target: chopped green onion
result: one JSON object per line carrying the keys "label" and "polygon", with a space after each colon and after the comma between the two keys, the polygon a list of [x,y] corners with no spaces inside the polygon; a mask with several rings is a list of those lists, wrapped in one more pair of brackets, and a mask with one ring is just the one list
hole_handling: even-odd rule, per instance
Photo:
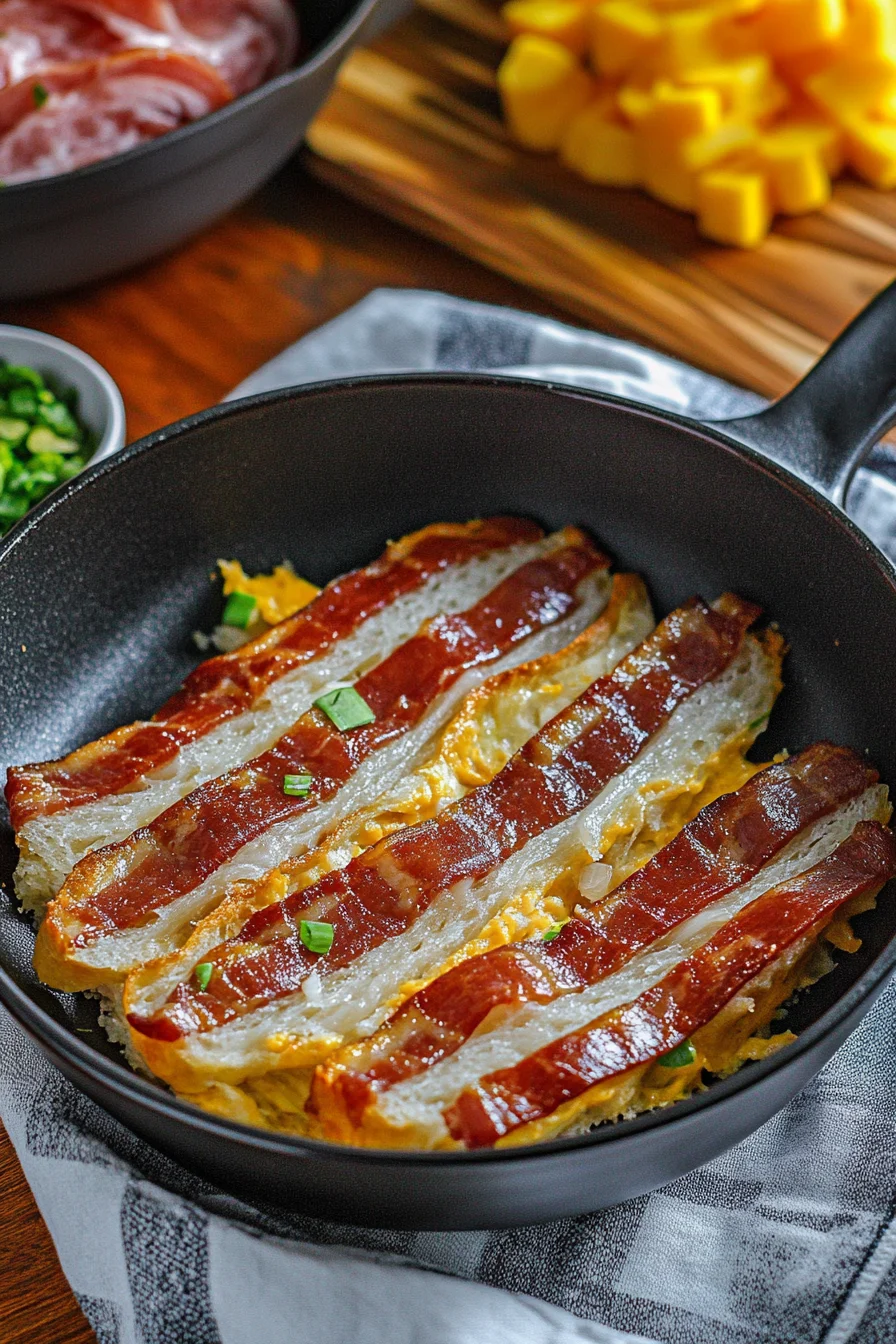
{"label": "chopped green onion", "polygon": [[32,94],[35,107],[39,109],[45,105],[49,97],[49,92],[43,84],[39,83],[35,83],[32,87]]}
{"label": "chopped green onion", "polygon": [[194,969],[194,974],[198,985],[201,991],[206,991],[212,977],[214,967],[212,963],[207,962],[198,964]]}
{"label": "chopped green onion", "polygon": [[15,387],[10,390],[7,400],[8,407],[13,416],[27,418],[32,418],[36,416],[38,408],[38,403],[34,390],[27,387]]}
{"label": "chopped green onion", "polygon": [[767,721],[770,716],[770,710],[753,721],[748,726],[747,731],[751,731]]}
{"label": "chopped green onion", "polygon": [[301,920],[299,930],[301,941],[309,951],[320,954],[326,954],[332,946],[334,937],[334,930],[333,925],[327,922]]}
{"label": "chopped green onion", "polygon": [[353,686],[335,688],[313,702],[315,706],[328,716],[338,730],[344,732],[374,722],[376,717],[368,704]]}
{"label": "chopped green onion", "polygon": [[695,1061],[697,1052],[690,1039],[685,1039],[676,1047],[659,1057],[657,1062],[665,1068],[673,1069],[682,1067],[691,1064]]}
{"label": "chopped green onion", "polygon": [[7,417],[0,417],[0,439],[6,441],[12,446],[17,446],[26,438],[29,432],[30,426],[27,420]]}
{"label": "chopped green onion", "polygon": [[248,627],[256,611],[257,601],[255,597],[244,592],[236,591],[229,596],[222,615],[222,623],[244,629]]}
{"label": "chopped green onion", "polygon": [[283,781],[283,793],[290,796],[305,797],[309,793],[313,778],[308,772],[298,774],[285,774]]}
{"label": "chopped green onion", "polygon": [[563,920],[552,924],[546,929],[542,935],[542,941],[547,942],[553,941],[557,937],[568,920]]}
{"label": "chopped green onion", "polygon": [[61,438],[50,429],[39,425],[31,430],[26,441],[26,447],[30,453],[40,453],[51,452],[65,454],[78,452],[80,448],[78,441]]}

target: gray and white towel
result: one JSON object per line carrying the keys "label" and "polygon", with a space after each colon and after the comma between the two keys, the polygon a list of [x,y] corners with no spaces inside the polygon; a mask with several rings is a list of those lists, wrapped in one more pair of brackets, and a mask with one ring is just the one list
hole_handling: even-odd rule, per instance
{"label": "gray and white towel", "polygon": [[[142,1142],[67,1084],[6,1016],[0,1014],[0,1111],[75,1292],[101,1344],[624,1344],[645,1340],[674,1344],[895,1344],[896,1334],[896,989],[892,984],[856,1033],[812,1084],[787,1108],[738,1147],[674,1184],[606,1212],[510,1231],[437,1234],[356,1229],[235,1200],[192,1176]],[[383,290],[294,346],[245,382],[234,395],[342,375],[414,369],[493,369],[614,392],[704,418],[725,418],[759,405],[758,398],[649,351],[532,316],[426,293]],[[849,509],[878,543],[896,557],[896,486],[886,477],[893,460],[881,449],[873,470],[860,473]]]}

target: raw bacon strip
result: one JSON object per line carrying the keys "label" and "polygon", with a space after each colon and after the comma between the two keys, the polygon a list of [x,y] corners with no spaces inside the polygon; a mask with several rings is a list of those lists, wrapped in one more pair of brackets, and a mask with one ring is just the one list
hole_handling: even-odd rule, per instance
{"label": "raw bacon strip", "polygon": [[580,990],[615,972],[635,954],[755,874],[797,834],[876,783],[878,776],[851,750],[821,742],[794,757],[764,769],[734,794],[725,795],[702,810],[665,848],[621,885],[598,908],[568,922],[556,938],[509,945],[459,964],[415,995],[372,1037],[349,1047],[317,1070],[312,1093],[312,1110],[343,1110],[351,1125],[358,1125],[373,1096],[429,1068],[456,1051],[495,1010],[516,1009],[527,1003],[543,1003]]}
{"label": "raw bacon strip", "polygon": [[232,100],[230,85],[208,65],[188,55],[135,51],[105,58],[40,67],[38,82],[30,79],[0,91],[0,180],[9,185],[67,172],[123,152],[202,117]]}
{"label": "raw bacon strip", "polygon": [[0,40],[0,90],[36,75],[42,66],[63,61],[78,61],[94,59],[119,48],[118,41],[101,20],[90,13],[82,12],[59,0],[2,0],[0,7],[3,34]]}
{"label": "raw bacon strip", "polygon": [[494,518],[463,525],[435,525],[391,545],[379,560],[332,581],[313,602],[263,636],[231,654],[214,657],[200,664],[150,722],[137,722],[77,750],[61,760],[10,768],[5,792],[16,832],[37,816],[47,816],[119,792],[171,761],[182,747],[203,736],[224,721],[252,708],[275,682],[321,656],[337,642],[345,640],[366,621],[439,574],[489,552],[538,541],[542,530],[522,519]]}
{"label": "raw bacon strip", "polygon": [[[697,599],[668,617],[640,648],[542,729],[489,784],[480,786],[435,820],[398,833],[310,888],[255,914],[237,935],[205,958],[215,969],[205,992],[192,982],[183,982],[153,1015],[131,1013],[128,1020],[137,1033],[167,1042],[220,1026],[299,990],[312,969],[326,977],[409,929],[440,893],[483,879],[534,838],[583,809],[634,758],[683,701],[726,668],[742,646],[747,628],[760,613],[754,605],[729,596],[718,611]],[[321,957],[306,951],[298,932],[302,919],[330,921],[334,929],[332,951]]]}
{"label": "raw bacon strip", "polygon": [[863,822],[829,857],[804,874],[765,893],[723,926],[719,933],[638,998],[541,1049],[513,1066],[483,1077],[474,1088],[467,1088],[443,1113],[451,1136],[468,1148],[486,1147],[522,1126],[554,1112],[564,1102],[581,1095],[590,1087],[654,1060],[707,1024],[742,988],[801,938],[811,934],[848,900],[875,891],[896,873],[896,841],[890,831],[876,822]]}
{"label": "raw bacon strip", "polygon": [[237,96],[254,88],[267,79],[287,69],[295,57],[298,41],[296,14],[288,0],[66,0],[71,9],[83,12],[102,22],[124,49],[144,48],[180,52],[204,61],[223,77]]}
{"label": "raw bacon strip", "polygon": [[[382,752],[422,724],[425,744],[432,730],[430,710],[445,714],[451,706],[448,694],[466,671],[478,678],[502,656],[521,661],[517,652],[540,633],[563,629],[567,618],[586,623],[607,600],[606,560],[582,537],[568,545],[560,533],[551,553],[523,565],[467,611],[451,616],[437,616],[356,683],[356,690],[376,716],[374,722],[347,733],[339,731],[319,709],[309,710],[269,752],[205,785],[124,842],[90,855],[77,865],[51,909],[44,926],[47,938],[64,937],[73,952],[120,932],[138,928],[194,891],[202,900],[188,909],[192,920],[218,902],[226,889],[226,865],[239,854],[246,865],[247,846],[257,840],[264,845],[258,873],[315,842],[323,828],[338,818],[324,803],[335,798],[367,759],[377,755],[377,773],[392,771],[394,779],[412,761],[412,747],[384,759]],[[313,778],[307,798],[285,794],[284,776],[308,772]]]}

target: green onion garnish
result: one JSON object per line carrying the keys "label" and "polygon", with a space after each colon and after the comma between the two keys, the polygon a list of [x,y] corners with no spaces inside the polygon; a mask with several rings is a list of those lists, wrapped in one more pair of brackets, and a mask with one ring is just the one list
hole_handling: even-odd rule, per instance
{"label": "green onion garnish", "polygon": [[557,937],[568,920],[563,920],[552,924],[546,929],[542,935],[542,941],[547,942],[553,941]]}
{"label": "green onion garnish", "polygon": [[367,703],[354,687],[338,687],[314,701],[315,706],[328,716],[338,730],[344,732],[374,722],[376,716]]}
{"label": "green onion garnish", "polygon": [[770,716],[770,711],[769,711],[751,722],[748,726],[747,731],[751,731],[767,721]]}
{"label": "green onion garnish", "polygon": [[32,93],[34,104],[36,108],[41,108],[47,103],[49,96],[49,92],[43,84],[39,83],[35,83],[32,87]]}
{"label": "green onion garnish", "polygon": [[257,601],[255,597],[244,592],[236,591],[229,596],[222,615],[222,624],[234,626],[245,630],[250,623],[257,607]]}
{"label": "green onion garnish", "polygon": [[300,920],[299,932],[301,941],[309,951],[319,954],[326,954],[332,946],[334,937],[334,926],[328,922]]}
{"label": "green onion garnish", "polygon": [[194,969],[195,978],[201,991],[205,991],[212,977],[214,967],[212,963],[199,963]]}
{"label": "green onion garnish", "polygon": [[304,797],[308,795],[313,778],[311,774],[303,773],[299,774],[285,774],[283,781],[283,791],[285,795],[300,797]]}
{"label": "green onion garnish", "polygon": [[685,1039],[676,1047],[658,1058],[657,1063],[668,1069],[679,1068],[691,1064],[695,1061],[697,1052],[690,1039]]}

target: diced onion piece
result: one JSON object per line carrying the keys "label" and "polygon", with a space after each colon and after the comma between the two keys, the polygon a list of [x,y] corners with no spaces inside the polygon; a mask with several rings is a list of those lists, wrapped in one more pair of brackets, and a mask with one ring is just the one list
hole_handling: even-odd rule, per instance
{"label": "diced onion piece", "polygon": [[592,903],[604,897],[608,891],[613,872],[612,866],[602,862],[593,862],[585,867],[582,871],[579,878],[579,892],[583,899]]}

